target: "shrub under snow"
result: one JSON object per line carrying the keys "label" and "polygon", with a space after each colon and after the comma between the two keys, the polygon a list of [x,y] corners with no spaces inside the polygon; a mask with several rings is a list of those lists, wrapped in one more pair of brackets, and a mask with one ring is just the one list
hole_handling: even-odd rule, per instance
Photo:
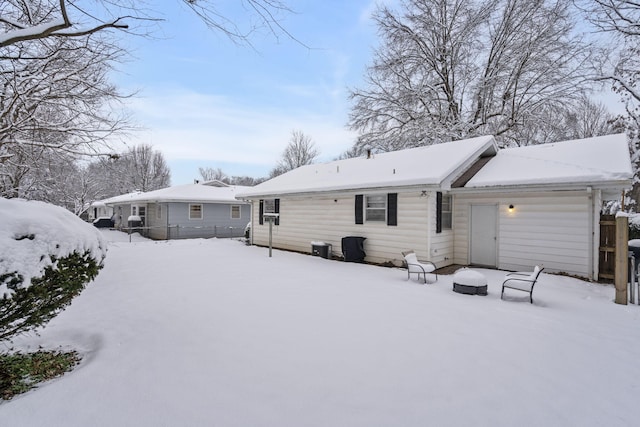
{"label": "shrub under snow", "polygon": [[98,273],[106,253],[106,244],[99,230],[62,208],[41,202],[0,198],[0,341],[45,324],[66,307]]}

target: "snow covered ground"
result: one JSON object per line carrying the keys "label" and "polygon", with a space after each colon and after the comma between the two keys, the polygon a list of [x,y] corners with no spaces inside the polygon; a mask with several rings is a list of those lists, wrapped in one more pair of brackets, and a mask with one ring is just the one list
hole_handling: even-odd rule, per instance
{"label": "snow covered ground", "polygon": [[35,351],[38,347],[79,349],[85,358],[74,371],[0,405],[0,424],[4,426],[362,426],[626,426],[637,425],[637,403],[640,396],[640,307],[613,304],[614,288],[543,273],[531,306],[525,293],[510,292],[508,300],[500,301],[500,284],[505,272],[481,270],[489,279],[489,296],[472,296],[453,293],[451,276],[441,276],[436,284],[423,285],[407,280],[403,270],[335,261],[276,250],[269,259],[267,249],[247,246],[234,240],[194,240],[154,242],[106,231],[110,244],[105,266],[95,282],[37,336],[20,337],[13,347]]}

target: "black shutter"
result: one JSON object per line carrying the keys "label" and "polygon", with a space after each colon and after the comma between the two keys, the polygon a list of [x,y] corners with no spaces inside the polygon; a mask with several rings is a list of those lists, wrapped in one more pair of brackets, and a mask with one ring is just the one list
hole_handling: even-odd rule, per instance
{"label": "black shutter", "polygon": [[363,195],[356,195],[355,198],[355,223],[358,224],[363,224]]}
{"label": "black shutter", "polygon": [[[275,213],[278,214],[280,213],[280,199],[275,198],[274,201]],[[279,215],[278,215],[275,220],[275,225],[279,225],[280,223]]]}
{"label": "black shutter", "polygon": [[397,226],[397,193],[388,193],[387,198],[387,226]]}
{"label": "black shutter", "polygon": [[442,192],[437,192],[436,195],[436,233],[441,233],[442,231]]}
{"label": "black shutter", "polygon": [[264,212],[264,201],[265,200],[261,199],[259,201],[259,224],[262,225],[264,224],[263,214]]}

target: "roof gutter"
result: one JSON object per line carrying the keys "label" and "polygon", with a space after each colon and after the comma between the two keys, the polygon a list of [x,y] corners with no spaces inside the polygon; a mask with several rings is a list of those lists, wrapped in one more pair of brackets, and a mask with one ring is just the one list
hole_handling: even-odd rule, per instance
{"label": "roof gutter", "polygon": [[592,189],[621,191],[632,188],[632,179],[627,180],[622,180],[598,182],[566,183],[557,183],[529,185],[525,184],[502,185],[478,187],[469,187],[453,188],[451,193],[460,193],[460,194],[481,192],[485,193],[514,192],[514,191],[521,192],[559,191],[571,191],[582,190],[591,191]]}

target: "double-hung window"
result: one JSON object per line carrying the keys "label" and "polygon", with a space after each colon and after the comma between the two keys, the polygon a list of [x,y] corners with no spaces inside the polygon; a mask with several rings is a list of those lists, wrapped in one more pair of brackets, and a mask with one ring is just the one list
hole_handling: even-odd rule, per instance
{"label": "double-hung window", "polygon": [[386,194],[355,195],[355,224],[363,224],[366,222],[384,222],[389,226],[398,226],[398,221],[397,217],[398,213],[398,193],[390,193]]}
{"label": "double-hung window", "polygon": [[231,219],[240,219],[241,217],[241,206],[239,205],[231,205]]}
{"label": "double-hung window", "polygon": [[449,194],[444,194],[441,192],[436,192],[436,232],[439,233],[445,230],[452,230],[452,196]]}
{"label": "double-hung window", "polygon": [[365,200],[366,200],[365,219],[367,221],[386,221],[387,197],[386,193],[379,195],[366,195]]}
{"label": "double-hung window", "polygon": [[198,220],[203,218],[203,205],[201,204],[189,204],[189,219],[192,220]]}
{"label": "double-hung window", "polygon": [[264,214],[277,214],[279,215],[275,218],[274,225],[280,225],[280,220],[279,216],[280,212],[280,199],[259,199],[259,224],[264,224],[265,222],[264,218]]}

